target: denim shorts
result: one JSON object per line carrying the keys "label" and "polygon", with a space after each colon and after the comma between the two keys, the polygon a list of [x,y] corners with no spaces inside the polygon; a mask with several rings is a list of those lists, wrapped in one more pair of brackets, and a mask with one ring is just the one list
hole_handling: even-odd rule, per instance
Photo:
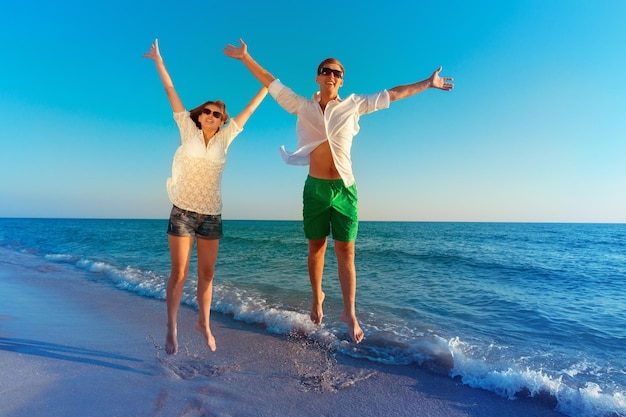
{"label": "denim shorts", "polygon": [[213,240],[222,238],[223,236],[221,215],[207,215],[181,209],[173,205],[170,215],[167,233],[172,236],[185,237],[190,237],[195,236],[198,238]]}

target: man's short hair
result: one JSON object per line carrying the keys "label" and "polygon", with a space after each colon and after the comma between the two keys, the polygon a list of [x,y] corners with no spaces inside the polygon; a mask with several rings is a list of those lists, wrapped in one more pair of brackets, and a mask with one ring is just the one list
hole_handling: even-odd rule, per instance
{"label": "man's short hair", "polygon": [[317,74],[320,74],[321,69],[327,65],[328,64],[334,64],[338,65],[341,69],[342,73],[346,74],[343,66],[337,59],[333,58],[327,58],[324,60],[318,65]]}

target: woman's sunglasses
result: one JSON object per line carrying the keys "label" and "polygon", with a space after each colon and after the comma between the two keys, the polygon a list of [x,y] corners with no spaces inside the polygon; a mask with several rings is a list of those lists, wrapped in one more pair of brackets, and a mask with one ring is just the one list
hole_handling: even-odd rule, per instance
{"label": "woman's sunglasses", "polygon": [[220,119],[222,118],[222,113],[215,111],[209,110],[211,109],[204,108],[202,111],[202,113],[209,115],[211,115],[215,118]]}

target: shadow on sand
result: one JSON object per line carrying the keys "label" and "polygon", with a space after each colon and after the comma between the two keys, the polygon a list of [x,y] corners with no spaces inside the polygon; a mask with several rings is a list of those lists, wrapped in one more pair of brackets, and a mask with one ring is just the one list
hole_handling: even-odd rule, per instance
{"label": "shadow on sand", "polygon": [[24,339],[17,339],[0,337],[0,350],[67,361],[92,365],[136,373],[140,374],[149,375],[149,373],[131,367],[126,365],[115,363],[115,361],[139,363],[143,361],[134,358],[102,351],[70,346],[55,344],[39,341]]}

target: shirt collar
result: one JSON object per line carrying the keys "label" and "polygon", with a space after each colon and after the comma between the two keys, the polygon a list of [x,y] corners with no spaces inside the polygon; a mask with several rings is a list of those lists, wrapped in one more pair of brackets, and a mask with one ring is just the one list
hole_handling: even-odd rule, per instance
{"label": "shirt collar", "polygon": [[[321,93],[318,91],[313,95],[312,100],[318,103],[321,101]],[[338,95],[335,100],[336,100],[339,102],[343,101],[342,100],[340,96]]]}

